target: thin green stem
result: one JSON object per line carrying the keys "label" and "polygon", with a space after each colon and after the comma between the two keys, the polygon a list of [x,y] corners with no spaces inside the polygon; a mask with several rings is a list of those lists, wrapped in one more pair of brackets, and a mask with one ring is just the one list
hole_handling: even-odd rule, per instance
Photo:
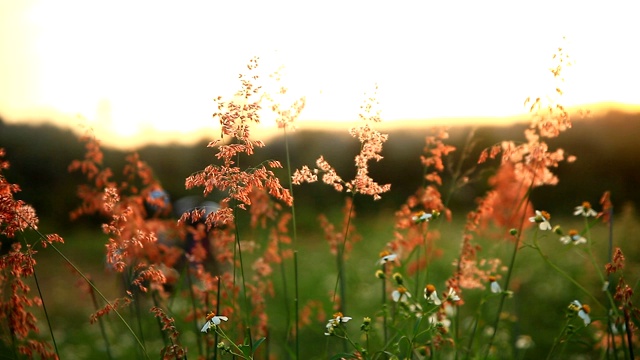
{"label": "thin green stem", "polygon": [[[170,342],[173,345],[172,341],[163,330],[163,325],[162,321],[160,317],[156,316],[156,321],[165,346],[168,346]],[[156,293],[154,290],[151,295],[153,303],[156,308],[161,308],[160,304],[157,298]]]}
{"label": "thin green stem", "polygon": [[[283,287],[283,297],[284,301],[283,302],[285,313],[287,334],[285,334],[286,341],[288,344],[289,330],[291,327],[291,317],[289,303],[289,298],[285,263],[284,261],[280,261],[280,270]],[[278,248],[281,255],[282,253],[280,247],[280,243],[278,243]]]}
{"label": "thin green stem", "polygon": [[381,279],[382,283],[382,301],[383,321],[383,325],[384,343],[386,344],[388,341],[388,330],[387,326],[388,316],[387,302],[386,277],[386,263],[382,263],[382,273],[383,275]]}
{"label": "thin green stem", "polygon": [[[343,334],[345,335],[340,335],[334,334],[335,337],[345,340],[357,351],[361,353],[361,347],[352,340],[348,335],[343,325],[341,325]],[[365,355],[364,359],[368,359],[368,355]]]}
{"label": "thin green stem", "polygon": [[[346,278],[344,270],[344,254],[348,237],[348,233],[351,221],[351,217],[354,205],[353,204],[353,199],[354,195],[352,195],[352,199],[347,216],[347,223],[345,227],[345,231],[342,244],[337,249],[337,257],[336,257],[338,272],[334,289],[333,299],[333,303],[336,304],[336,298],[338,291],[338,286],[340,286],[340,304],[339,308],[341,312],[346,313]],[[346,352],[346,345],[348,344],[344,343],[344,349]]]}
{"label": "thin green stem", "polygon": [[[112,310],[122,322],[134,338],[139,346],[143,353],[145,358],[150,359],[150,358],[144,346],[136,334],[127,322],[120,313],[109,301],[91,281],[91,280],[87,278],[81,270],[56,247],[52,242],[47,245],[52,248],[82,277],[101,298],[104,301],[110,306]],[[44,242],[46,238],[40,233],[39,233]]]}
{"label": "thin green stem", "polygon": [[568,327],[570,323],[571,319],[570,317],[565,323],[565,324],[560,333],[554,340],[554,342],[546,358],[547,360],[551,359],[551,357],[556,348],[560,342]]}
{"label": "thin green stem", "polygon": [[139,291],[136,289],[133,290],[134,296],[134,301],[135,315],[137,320],[138,326],[138,330],[140,335],[140,339],[143,345],[147,344],[145,342],[144,333],[142,325],[142,319],[140,307],[141,304],[140,297],[141,299]]}
{"label": "thin green stem", "polygon": [[586,249],[587,247],[587,253],[592,264],[597,273],[600,278],[602,286],[603,285],[604,285],[606,280],[605,279],[604,275],[597,263],[592,251],[593,242],[592,240],[590,228],[591,228],[587,218],[585,217],[584,219],[586,232],[587,232],[588,243]]}
{"label": "thin green stem", "polygon": [[[613,334],[612,328],[613,324],[612,319],[612,310],[617,307],[609,301],[607,311],[607,347],[606,351],[608,354],[610,350],[609,347],[612,346],[613,348],[613,353],[617,355],[617,346],[615,340],[615,334]],[[608,261],[613,263],[613,220],[614,222],[613,213],[613,206],[611,206],[608,211],[609,218],[608,237]],[[609,285],[611,280],[611,273],[607,271],[607,280],[606,284]],[[604,290],[607,292],[608,296],[611,296],[607,286]]]}
{"label": "thin green stem", "polygon": [[[519,227],[515,236],[515,241],[507,273],[505,279],[504,290],[501,297],[493,327],[494,330],[487,345],[485,356],[485,360],[488,358],[489,354],[497,333],[500,318],[508,292],[509,287],[515,264],[516,256],[518,251],[525,220],[526,214],[523,210],[523,214],[519,224]],[[517,207],[516,206],[515,214],[517,214],[520,208],[528,209],[527,208],[530,201],[529,195],[533,187],[534,181],[532,178],[531,184],[528,189],[527,193]]]}
{"label": "thin green stem", "polygon": [[294,306],[295,350],[295,358],[299,360],[299,302],[298,293],[299,287],[298,276],[297,253],[297,224],[296,217],[295,200],[293,191],[292,174],[292,170],[290,156],[289,144],[287,132],[287,128],[286,125],[283,129],[284,133],[286,158],[289,189],[290,195],[294,200],[291,205],[292,217],[294,260],[294,291],[295,295],[294,300]]}
{"label": "thin green stem", "polygon": [[43,309],[47,323],[54,347],[57,356],[60,358],[59,352],[58,350],[57,343],[54,336],[50,320],[43,296],[41,290],[38,280],[36,272],[34,266],[33,271],[33,273],[34,279],[39,296],[40,297]]}
{"label": "thin green stem", "polygon": [[[240,240],[240,236],[238,227],[236,222],[234,228],[236,241],[236,245],[237,253],[240,264],[240,274],[243,293],[243,305],[244,309],[243,313],[245,320],[245,324],[249,325],[250,323],[249,314],[250,316],[250,308],[248,300],[246,284],[245,277],[244,266],[242,252]],[[237,206],[234,206],[234,219],[237,219]]]}
{"label": "thin green stem", "polygon": [[198,347],[199,355],[203,355],[202,338],[201,333],[198,324],[198,320],[196,315],[197,313],[196,301],[195,294],[193,289],[193,285],[189,260],[188,259],[185,265],[186,271],[185,270],[189,292],[191,303],[192,310],[194,315],[192,324],[193,322],[194,331],[196,335],[196,342]]}
{"label": "thin green stem", "polygon": [[630,319],[629,310],[625,308],[623,312],[624,314],[624,318],[626,330],[627,340],[629,351],[629,356],[631,360],[635,359],[633,346],[632,329]]}
{"label": "thin green stem", "polygon": [[[105,343],[106,351],[107,355],[109,359],[113,359],[111,352],[110,342],[109,342],[103,320],[101,317],[98,320],[99,327],[101,332],[101,336],[102,336]],[[89,287],[90,297],[91,295],[92,302],[96,311],[100,310],[99,309],[99,306],[96,298],[95,293],[92,287]]]}
{"label": "thin green stem", "polygon": [[[425,256],[425,278],[424,283],[428,283],[430,278],[429,269],[428,265],[430,261],[430,252],[428,251],[427,232],[427,224],[426,222],[422,224],[422,242],[421,246],[423,247]],[[415,294],[419,294],[421,289],[420,290],[420,286],[425,286],[419,283],[419,272],[417,269],[416,273]],[[420,253],[418,252],[417,260],[417,264],[420,264]]]}
{"label": "thin green stem", "polygon": [[473,348],[473,344],[482,312],[483,307],[487,299],[486,295],[483,295],[479,304],[476,310],[473,326],[469,340],[467,346],[465,359],[469,359]]}
{"label": "thin green stem", "polygon": [[295,314],[294,320],[295,324],[294,323],[295,329],[295,343],[296,359],[299,359],[299,292],[298,294],[299,289],[298,285],[299,281],[298,264],[298,253],[295,249],[293,254],[294,258],[294,278],[295,286],[294,290],[295,294],[294,300]]}
{"label": "thin green stem", "polygon": [[353,199],[355,195],[352,195],[352,199],[347,216],[347,223],[345,227],[343,240],[342,244],[338,247],[337,252],[337,259],[338,275],[334,289],[333,303],[335,303],[338,287],[340,284],[340,311],[346,312],[346,289],[344,269],[344,254],[346,247],[351,220],[353,210],[354,206]]}
{"label": "thin green stem", "polygon": [[[217,285],[216,306],[216,314],[219,314],[220,310],[221,290],[220,291],[221,285],[221,279],[219,275],[217,278]],[[218,333],[216,332],[214,336],[214,360],[218,359],[217,358],[217,353]],[[209,348],[207,344],[207,346],[207,358],[208,356],[208,350]]]}
{"label": "thin green stem", "polygon": [[215,326],[215,333],[220,336],[228,342],[236,352],[232,351],[231,352],[232,355],[240,357],[247,360],[252,360],[254,356],[250,355],[247,357],[244,353],[233,340],[230,339],[226,334],[220,327],[221,326]]}
{"label": "thin green stem", "polygon": [[537,235],[538,229],[534,236],[534,243],[532,247],[534,248],[545,262],[548,265],[561,275],[568,280],[573,284],[581,291],[586,295],[590,297],[595,304],[597,304],[604,309],[605,308],[603,304],[599,302],[597,298],[586,289],[577,281],[563,270],[549,260],[548,256],[543,253],[538,243],[537,239]]}
{"label": "thin green stem", "polygon": [[[53,243],[48,241],[47,237],[34,226],[30,226],[31,229],[36,232],[42,241],[47,242],[47,246],[49,246],[55,250],[65,261],[69,265],[78,273],[103,300],[109,305],[112,310],[119,318],[127,328],[134,338],[144,354],[145,358],[149,359],[149,356],[143,344],[127,322],[122,316],[119,312],[108,300],[100,291],[69,258],[62,253]],[[23,220],[27,220],[23,218]]]}
{"label": "thin green stem", "polygon": [[[284,128],[285,148],[286,154],[287,170],[290,196],[291,195],[293,199],[293,196],[292,169],[291,165],[290,156],[289,143],[287,134],[286,127]],[[297,225],[296,220],[295,201],[291,207],[292,213],[293,233],[293,237],[294,247],[297,247]]]}

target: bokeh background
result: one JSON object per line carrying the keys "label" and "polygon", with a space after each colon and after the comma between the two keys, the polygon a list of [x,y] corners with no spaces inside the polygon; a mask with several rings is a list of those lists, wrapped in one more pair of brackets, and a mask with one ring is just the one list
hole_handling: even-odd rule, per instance
{"label": "bokeh background", "polygon": [[[22,188],[18,197],[35,206],[45,232],[59,232],[66,240],[65,253],[110,293],[117,294],[121,288],[104,267],[105,236],[99,229],[104,219],[86,217],[71,223],[68,213],[80,204],[75,191],[83,179],[66,171],[72,160],[83,158],[84,148],[78,137],[90,128],[103,145],[105,163],[118,176],[126,154],[136,151],[151,167],[173,201],[200,193],[183,187],[185,178],[215,161],[213,151],[205,145],[219,136],[214,97],[230,98],[238,88],[238,73],[245,72],[248,60],[258,55],[264,89],[275,94],[281,85],[288,88],[285,102],[305,97],[306,106],[289,138],[293,168],[313,164],[321,154],[347,179],[354,175],[353,159],[360,146],[346,131],[357,122],[360,103],[376,88],[382,117],[381,130],[389,135],[381,162],[371,165],[371,176],[381,184],[392,183],[392,190],[379,201],[356,197],[357,228],[366,240],[356,244],[348,278],[353,299],[364,299],[350,316],[371,316],[379,304],[367,300],[376,296],[371,289],[373,265],[380,249],[393,238],[393,212],[422,184],[421,154],[432,126],[450,126],[450,143],[458,148],[444,165],[457,164],[471,134],[473,144],[463,166],[470,169],[483,149],[503,140],[523,141],[529,118],[524,99],[550,96],[571,111],[574,127],[548,143],[552,149],[561,148],[578,159],[554,169],[561,182],[556,186],[536,189],[532,195],[534,207],[552,212],[555,221],[580,226],[570,215],[575,205],[589,200],[596,207],[603,192],[610,190],[616,216],[615,241],[628,255],[631,273],[638,273],[637,208],[640,204],[640,53],[635,46],[640,29],[635,2],[622,1],[607,5],[579,1],[515,3],[508,1],[438,3],[426,1],[388,2],[278,1],[244,2],[192,1],[178,5],[151,1],[116,1],[104,2],[32,0],[0,3],[0,143],[12,167],[2,174]],[[518,294],[509,310],[521,319],[514,320],[513,333],[535,335],[536,345],[525,358],[542,358],[562,325],[567,300],[581,295],[533,256],[525,256],[515,275]],[[73,286],[77,279],[54,253],[44,251],[38,256],[39,266],[50,270],[41,277],[65,360],[101,356],[94,342],[98,330],[86,322],[92,308]],[[308,184],[296,188],[304,270],[302,289],[308,298],[324,298],[335,279],[334,259],[330,256],[316,217],[323,212],[338,220],[343,198],[327,186]],[[495,167],[485,166],[473,174],[476,181],[456,192],[450,204],[455,220],[443,229],[442,249],[447,256],[433,262],[433,272],[442,281],[451,271],[466,213],[475,206],[475,199],[485,192]],[[252,162],[285,158],[285,144],[272,115],[267,110],[254,134],[267,145],[257,150]],[[552,241],[547,249],[575,276],[598,291],[592,270],[566,248]],[[506,259],[511,245],[485,238],[487,252]],[[606,227],[595,231],[599,260],[606,260]],[[123,357],[132,349],[131,339],[112,327]],[[558,64],[554,54],[565,54],[561,79],[552,77],[548,70]],[[323,324],[304,330],[303,341],[322,338]],[[578,344],[572,351],[587,356],[590,350]],[[451,177],[445,172],[443,188],[451,187]],[[268,76],[280,68],[281,82]],[[317,356],[309,345],[304,358]],[[274,330],[274,342],[287,336]],[[273,316],[275,330],[283,319]],[[469,309],[478,304],[471,297]]]}

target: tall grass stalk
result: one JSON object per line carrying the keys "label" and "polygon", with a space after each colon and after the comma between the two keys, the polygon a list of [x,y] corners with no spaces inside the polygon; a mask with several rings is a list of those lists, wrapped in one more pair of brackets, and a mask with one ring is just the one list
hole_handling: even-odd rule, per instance
{"label": "tall grass stalk", "polygon": [[[109,340],[107,336],[106,331],[104,324],[102,317],[98,318],[98,322],[101,333],[101,335],[105,344],[105,348],[107,355],[108,359],[113,359],[113,357],[111,353],[111,348]],[[100,307],[99,307],[95,293],[93,287],[89,287],[89,291],[95,310],[98,311]]]}
{"label": "tall grass stalk", "polygon": [[[221,337],[228,342],[231,346],[232,350],[227,350],[235,357],[239,357],[243,359],[250,360],[254,359],[252,355],[246,355],[242,349],[236,344],[234,340],[233,340],[222,330],[220,326],[215,326],[215,333]],[[248,337],[250,340],[250,332],[247,326]],[[251,348],[252,350],[252,345]]]}
{"label": "tall grass stalk", "polygon": [[[145,347],[139,338],[133,330],[128,323],[120,313],[109,301],[83,272],[52,243],[46,245],[51,247],[62,257],[64,261],[74,269],[90,286],[100,297],[104,301],[110,306],[113,312],[114,312],[134,338],[136,342],[143,354],[146,359],[150,359]],[[42,233],[38,232],[43,241],[47,241],[45,236]]]}
{"label": "tall grass stalk", "polygon": [[[347,314],[346,287],[346,276],[344,266],[344,254],[346,247],[354,204],[353,199],[355,195],[353,193],[347,215],[347,223],[344,230],[344,235],[342,244],[337,247],[337,255],[336,257],[338,273],[335,284],[332,303],[336,305],[336,298],[338,291],[338,285],[340,290],[340,300],[339,311]],[[347,341],[343,341],[343,348],[346,353],[347,350]]]}
{"label": "tall grass stalk", "polygon": [[[80,275],[89,285],[93,291],[94,291],[111,307],[113,311],[123,323],[134,338],[139,346],[143,353],[145,358],[150,359],[145,347],[136,334],[125,319],[124,319],[120,313],[109,301],[92,282],[73,262],[56,247],[53,243],[48,241],[46,236],[36,228],[32,225],[31,228],[40,237],[41,241],[47,242],[47,246],[49,246],[54,249],[57,254],[62,257],[65,262],[74,269],[74,271]],[[57,346],[56,348],[56,354],[57,352]],[[23,218],[23,220],[27,220]]]}
{"label": "tall grass stalk", "polygon": [[[280,265],[280,270],[282,282],[283,290],[282,288],[284,311],[285,309],[285,320],[287,332],[285,335],[285,342],[288,343],[289,339],[289,331],[291,328],[291,316],[289,296],[288,283],[286,273],[286,269],[285,262],[282,260],[279,265]],[[278,251],[282,257],[283,252],[282,251],[281,245],[278,241]]]}
{"label": "tall grass stalk", "polygon": [[295,291],[294,300],[295,314],[294,319],[295,325],[294,323],[295,329],[295,351],[296,359],[299,359],[299,289],[298,284],[299,284],[298,261],[298,253],[295,249],[293,254],[294,260],[294,280],[295,284],[294,293]]}
{"label": "tall grass stalk", "polygon": [[[295,200],[293,200],[291,207],[292,221],[293,243],[294,265],[294,325],[295,359],[299,359],[299,300],[298,296],[299,290],[299,283],[297,255],[297,228],[296,215]],[[285,151],[287,170],[289,191],[292,197],[295,199],[293,191],[292,172],[287,126],[285,125],[283,129],[285,145]],[[287,311],[287,329],[289,329],[290,323],[290,317],[288,309]],[[283,280],[285,284],[285,291],[286,289],[286,280],[283,268]],[[288,304],[288,299],[285,303]]]}
{"label": "tall grass stalk", "polygon": [[549,360],[557,347],[560,343],[564,334],[569,330],[569,326],[572,319],[570,316],[566,321],[559,335],[555,338],[552,346],[547,355],[546,359]]}
{"label": "tall grass stalk", "polygon": [[[233,216],[235,223],[234,225],[235,241],[233,261],[234,276],[233,277],[235,286],[236,274],[235,275],[236,254],[240,264],[240,275],[242,287],[243,299],[243,315],[246,325],[249,326],[250,322],[250,307],[248,301],[246,284],[243,259],[238,226],[237,222],[238,216],[238,200],[234,198],[233,203]],[[236,165],[239,169],[240,165],[240,156],[239,152],[236,156]]]}
{"label": "tall grass stalk", "polygon": [[[477,330],[482,312],[483,307],[487,300],[487,296],[483,295],[480,301],[476,310],[476,313],[474,317],[473,327],[471,331],[465,352],[466,354],[465,359],[469,359],[472,353],[473,345],[477,331]],[[456,352],[456,358],[458,353]]]}
{"label": "tall grass stalk", "polygon": [[[613,352],[616,353],[616,346],[612,329],[612,319],[611,312],[614,307],[612,304],[608,304],[607,311],[607,347],[606,351],[609,352],[609,346],[613,345]],[[611,207],[608,214],[609,218],[608,229],[608,262],[613,262],[613,207]],[[602,290],[609,292],[608,288],[610,285],[611,278],[611,274],[607,272],[607,278],[606,282],[607,286]]]}
{"label": "tall grass stalk", "polygon": [[[585,226],[585,230],[587,234],[587,248],[586,252],[594,268],[600,279],[602,286],[608,285],[608,279],[605,279],[604,275],[602,271],[602,267],[598,265],[592,250],[593,242],[591,234],[591,228],[593,225],[589,223],[588,218],[586,217],[584,218]],[[611,310],[617,314],[617,308],[615,304],[614,300],[611,294],[607,289],[603,289],[607,297],[608,303],[608,307],[602,306],[603,309],[607,310]],[[609,240],[609,254],[612,254],[612,242],[613,241]],[[612,255],[609,255],[610,260]]]}
{"label": "tall grass stalk", "polygon": [[[237,254],[240,265],[240,275],[242,288],[243,298],[243,313],[245,320],[245,324],[250,325],[250,319],[249,317],[250,313],[250,308],[247,295],[247,291],[245,277],[244,266],[240,238],[239,230],[237,224],[234,226],[235,236],[235,247],[237,252],[238,253],[234,252],[234,265],[236,260],[235,255]],[[237,206],[233,206],[234,218],[237,219]],[[234,280],[235,282],[235,275]]]}
{"label": "tall grass stalk", "polygon": [[33,273],[34,279],[39,296],[41,300],[42,305],[46,320],[52,340],[57,357],[58,356],[59,359],[60,357],[56,340],[54,335],[53,332],[50,320],[44,299],[37,276],[36,271],[34,266]]}
{"label": "tall grass stalk", "polygon": [[135,311],[135,317],[137,321],[140,340],[145,347],[146,349],[146,344],[144,335],[144,331],[142,325],[142,318],[140,308],[141,301],[140,300],[140,292],[135,289],[131,289],[134,297],[134,303],[133,307],[135,308],[131,311]]}
{"label": "tall grass stalk", "polygon": [[386,262],[382,264],[382,270],[381,268],[382,274],[381,278],[382,286],[382,300],[383,322],[383,328],[384,344],[387,344],[388,340],[388,328],[387,324],[388,320],[387,295],[386,284],[387,283],[386,276]]}
{"label": "tall grass stalk", "polygon": [[335,285],[334,290],[333,303],[336,304],[336,296],[338,292],[338,285],[340,285],[340,303],[339,308],[341,312],[345,313],[347,312],[346,307],[347,304],[346,299],[346,277],[344,269],[344,254],[348,237],[352,214],[354,206],[353,198],[356,196],[352,195],[351,200],[347,214],[347,222],[344,231],[343,241],[341,245],[337,247],[337,262],[338,274]]}
{"label": "tall grass stalk", "polygon": [[[171,345],[173,345],[173,341],[167,335],[163,330],[163,326],[162,321],[159,317],[155,317],[160,331],[161,336],[162,336],[165,347],[171,343]],[[155,291],[151,293],[151,296],[152,300],[155,307],[160,308],[160,304],[157,298]]]}
{"label": "tall grass stalk", "polygon": [[567,273],[549,260],[548,256],[542,252],[538,242],[538,230],[536,229],[534,236],[534,240],[533,247],[544,261],[548,265],[559,274],[576,286],[581,292],[590,297],[593,302],[599,306],[604,309],[605,307],[595,296],[580,284],[580,283]]}
{"label": "tall grass stalk", "polygon": [[[524,210],[517,230],[514,236],[515,241],[510,261],[505,279],[503,292],[502,293],[493,325],[493,332],[486,347],[485,360],[487,359],[489,355],[498,330],[499,323],[502,311],[508,292],[511,278],[515,265],[516,256],[518,251],[526,217],[526,212]],[[530,194],[533,188],[535,177],[532,180],[527,191],[523,198],[515,208],[514,214],[518,214],[521,209],[527,209],[530,202]],[[524,184],[520,183],[522,187]]]}
{"label": "tall grass stalk", "polygon": [[[219,275],[217,278],[217,284],[216,305],[216,314],[219,314],[220,310],[221,292],[220,288],[221,286],[221,279]],[[217,351],[218,337],[218,333],[216,332],[214,336],[214,360],[216,360],[218,355]],[[209,350],[208,341],[207,344],[207,358],[208,356]]]}
{"label": "tall grass stalk", "polygon": [[185,266],[185,272],[191,305],[194,316],[192,321],[194,332],[196,335],[196,342],[198,347],[199,355],[203,355],[203,350],[202,343],[203,337],[201,336],[200,329],[198,324],[196,301],[195,294],[193,290],[193,278],[192,280],[190,265],[189,260],[185,257],[186,261]]}

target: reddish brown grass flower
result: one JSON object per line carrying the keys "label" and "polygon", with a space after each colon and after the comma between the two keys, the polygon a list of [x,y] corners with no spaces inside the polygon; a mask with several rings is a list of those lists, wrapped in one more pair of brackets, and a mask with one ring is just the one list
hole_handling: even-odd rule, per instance
{"label": "reddish brown grass flower", "polygon": [[[8,327],[8,332],[3,332],[0,338],[8,348],[15,347],[19,353],[30,357],[57,358],[50,345],[39,340],[29,338],[39,332],[36,316],[32,313],[30,308],[43,305],[41,299],[36,296],[30,296],[30,277],[34,276],[36,261],[34,257],[36,251],[29,245],[24,246],[14,239],[17,233],[21,233],[29,228],[37,229],[38,218],[33,208],[21,200],[15,199],[14,195],[20,191],[20,187],[16,184],[9,183],[2,172],[10,167],[9,161],[4,160],[4,149],[0,148],[0,237],[3,243],[7,243],[11,245],[7,252],[0,254],[0,283],[3,289],[0,293],[0,313],[5,320]],[[44,247],[50,242],[63,242],[62,237],[52,234],[40,242]]]}
{"label": "reddish brown grass flower", "polygon": [[154,306],[150,310],[158,319],[161,326],[161,330],[167,333],[171,344],[164,347],[160,352],[163,360],[178,359],[185,359],[187,350],[179,344],[179,332],[175,325],[175,320],[167,315],[160,307]]}
{"label": "reddish brown grass flower", "polygon": [[[203,170],[187,178],[185,184],[187,189],[198,187],[204,187],[203,195],[207,196],[215,189],[228,193],[220,202],[222,208],[206,216],[206,224],[210,228],[220,224],[228,224],[234,221],[233,209],[228,206],[233,205],[241,209],[253,204],[250,195],[254,188],[265,189],[272,196],[288,205],[292,205],[293,199],[288,190],[283,188],[274,173],[262,164],[244,171],[239,168],[237,163],[241,154],[253,155],[255,147],[263,147],[264,143],[257,140],[252,140],[250,136],[252,124],[258,124],[260,120],[259,112],[262,107],[261,88],[252,83],[258,79],[257,75],[248,76],[240,74],[241,88],[230,101],[222,101],[222,97],[217,97],[218,111],[212,115],[219,120],[221,125],[221,139],[209,143],[208,147],[217,147],[218,151],[216,158],[222,161],[222,165],[209,165]],[[195,211],[182,215],[180,222],[188,220],[195,221],[204,216],[204,211]],[[257,57],[250,61],[248,67],[251,72],[258,67]],[[268,160],[267,165],[271,168],[281,168],[280,162]],[[229,143],[224,143],[225,136],[230,139]]]}
{"label": "reddish brown grass flower", "polygon": [[[170,205],[161,186],[155,177],[151,168],[135,153],[128,155],[122,172],[126,179],[119,184],[111,180],[112,172],[109,168],[102,168],[102,153],[98,142],[94,137],[84,136],[87,150],[84,161],[75,161],[69,166],[70,171],[80,170],[90,183],[79,186],[78,194],[82,201],[81,206],[72,213],[72,219],[82,215],[100,215],[108,217],[110,221],[102,226],[103,232],[110,236],[106,245],[107,263],[111,269],[120,272],[128,268],[132,270],[133,278],[130,284],[145,292],[150,288],[164,296],[164,285],[167,281],[167,274],[173,279],[177,272],[174,268],[183,254],[181,246],[184,230],[177,227],[175,221],[159,218],[170,211]],[[176,240],[162,242],[158,241],[159,233],[164,238]]]}
{"label": "reddish brown grass flower", "polygon": [[[513,164],[509,163],[504,163],[499,168],[495,176],[490,179],[488,184],[492,186],[492,191],[488,192],[480,216],[482,220],[482,228],[486,228],[487,222],[492,222],[505,231],[512,228],[518,228],[524,219],[533,216],[534,212],[533,206],[528,202],[522,204],[522,201],[527,195],[528,188],[516,177]],[[523,228],[527,228],[533,225],[529,222],[523,222]],[[504,232],[499,235],[503,236]]]}
{"label": "reddish brown grass flower", "polygon": [[[575,156],[565,157],[564,150],[560,149],[551,152],[546,142],[540,140],[541,137],[553,138],[571,127],[571,122],[568,111],[555,100],[550,97],[547,105],[540,97],[532,101],[528,98],[525,102],[525,106],[530,105],[531,123],[530,128],[524,131],[526,142],[518,144],[511,141],[504,141],[500,144],[484,150],[479,159],[479,163],[485,162],[487,158],[494,158],[502,151],[502,163],[509,162],[513,164],[516,177],[527,187],[536,187],[544,185],[556,185],[559,178],[550,170],[557,167],[559,163],[568,159],[574,162]],[[555,78],[559,78],[562,64],[567,59],[560,49],[559,54],[553,55],[558,62],[557,67],[550,70]]]}
{"label": "reddish brown grass flower", "polygon": [[374,114],[373,109],[375,101],[375,96],[367,99],[361,109],[360,118],[366,122],[363,125],[349,129],[349,134],[353,137],[359,140],[361,145],[359,154],[355,156],[356,175],[354,179],[348,182],[344,181],[337,173],[335,169],[321,156],[317,159],[316,164],[317,168],[313,170],[304,165],[301,169],[295,171],[292,177],[292,183],[298,185],[304,182],[313,182],[317,181],[317,174],[322,172],[322,181],[326,184],[331,185],[336,191],[341,192],[345,190],[355,195],[359,193],[372,196],[374,200],[381,199],[381,194],[390,190],[391,184],[380,185],[369,176],[369,162],[373,160],[379,161],[383,158],[380,154],[383,145],[388,138],[388,134],[383,134],[373,129],[369,124],[371,122],[379,122],[380,118],[379,111]]}
{"label": "reddish brown grass flower", "polygon": [[132,301],[129,297],[122,297],[116,299],[110,303],[106,304],[105,306],[94,313],[90,317],[90,323],[92,324],[98,321],[98,319],[109,314],[111,311],[120,309],[125,307],[129,305]]}
{"label": "reddish brown grass flower", "polygon": [[600,203],[602,207],[602,211],[597,215],[598,218],[602,218],[602,221],[607,224],[609,223],[611,215],[611,211],[613,207],[613,205],[610,199],[610,191],[605,191],[600,199]]}
{"label": "reddish brown grass flower", "polygon": [[413,252],[416,247],[424,245],[426,257],[419,257],[408,265],[408,273],[412,274],[426,266],[433,258],[441,255],[442,251],[435,246],[435,242],[440,238],[440,230],[428,228],[430,221],[443,214],[447,220],[451,220],[451,211],[444,205],[439,188],[442,184],[441,174],[444,169],[444,158],[456,148],[443,142],[450,137],[446,128],[432,128],[432,135],[427,136],[425,140],[424,154],[420,158],[425,170],[425,186],[418,189],[415,194],[408,197],[406,201],[395,214],[396,219],[395,224],[394,240],[387,245],[401,257],[407,256]]}
{"label": "reddish brown grass flower", "polygon": [[[264,97],[272,103],[271,109],[277,116],[275,120],[278,127],[287,130],[295,130],[295,122],[306,105],[306,97],[302,97],[290,102],[289,106],[285,107],[282,104],[289,100],[290,96],[288,96],[288,89],[283,86],[279,86],[276,94],[272,94],[266,93]],[[278,83],[281,81],[283,67],[281,67],[272,74],[268,75]]]}
{"label": "reddish brown grass flower", "polygon": [[[356,229],[352,221],[356,214],[352,207],[352,198],[346,198],[344,207],[343,208],[343,219],[341,229],[336,230],[335,225],[328,220],[325,215],[319,215],[318,217],[321,226],[324,231],[325,237],[330,247],[330,250],[333,255],[337,255],[339,247],[344,246],[343,256],[346,259],[351,250],[354,243],[360,241],[361,237],[357,234]],[[344,237],[347,226],[349,227],[349,235],[345,242]]]}
{"label": "reddish brown grass flower", "polygon": [[9,238],[13,238],[17,232],[21,232],[29,228],[37,229],[38,219],[34,209],[23,201],[15,199],[13,195],[20,191],[20,187],[16,184],[12,184],[8,182],[1,171],[10,167],[9,162],[4,160],[4,149],[0,148],[0,234]]}
{"label": "reddish brown grass flower", "polygon": [[625,263],[625,259],[624,255],[619,247],[617,247],[614,252],[611,263],[606,263],[605,268],[607,275],[610,275],[617,272],[622,270],[624,267]]}

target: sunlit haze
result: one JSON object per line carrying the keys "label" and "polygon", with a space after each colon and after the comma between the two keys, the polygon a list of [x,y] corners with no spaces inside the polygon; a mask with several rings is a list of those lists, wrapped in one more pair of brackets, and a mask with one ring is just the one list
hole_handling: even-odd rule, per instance
{"label": "sunlit haze", "polygon": [[265,73],[284,65],[283,85],[295,96],[306,96],[307,104],[298,127],[317,122],[356,120],[364,95],[377,85],[383,121],[471,118],[497,119],[522,114],[524,98],[550,93],[556,88],[548,71],[553,53],[561,46],[576,64],[565,71],[563,105],[578,106],[607,102],[640,105],[640,52],[636,48],[640,29],[635,2],[536,1],[527,3],[508,1],[420,2],[359,1],[339,2],[317,1],[201,2],[113,1],[106,2],[33,0],[0,2],[0,117],[9,122],[48,120],[78,130],[80,126],[90,126],[108,144],[130,145],[151,141],[189,141],[215,135],[214,96],[230,97],[239,87],[238,77],[251,57],[258,56]]}

